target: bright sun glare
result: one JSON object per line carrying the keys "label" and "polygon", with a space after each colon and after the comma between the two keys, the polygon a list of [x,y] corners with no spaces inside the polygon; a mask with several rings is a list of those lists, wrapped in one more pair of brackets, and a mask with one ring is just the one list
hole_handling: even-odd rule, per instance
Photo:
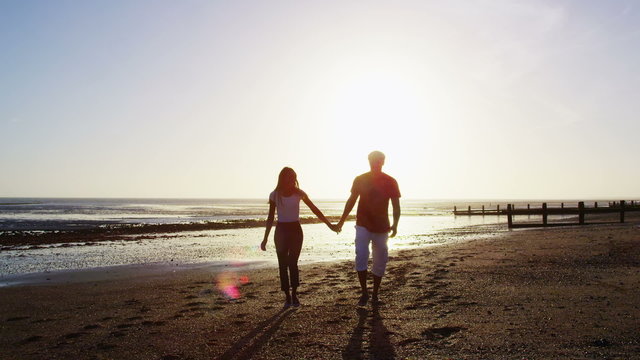
{"label": "bright sun glare", "polygon": [[410,77],[407,72],[397,71],[372,70],[358,72],[345,80],[333,93],[333,99],[328,116],[332,121],[334,126],[341,129],[338,143],[342,146],[341,152],[347,154],[349,166],[363,163],[362,154],[375,149],[381,150],[394,159],[410,159],[414,157],[416,148],[426,141],[432,142],[436,139],[433,135],[437,132],[437,116],[430,106],[427,90]]}

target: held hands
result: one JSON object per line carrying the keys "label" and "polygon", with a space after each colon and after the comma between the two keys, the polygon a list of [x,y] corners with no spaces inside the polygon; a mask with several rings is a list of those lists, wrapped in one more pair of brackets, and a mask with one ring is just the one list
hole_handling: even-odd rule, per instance
{"label": "held hands", "polygon": [[333,231],[337,233],[337,234],[341,232],[341,227],[340,227],[337,225],[332,224],[328,224],[328,227]]}

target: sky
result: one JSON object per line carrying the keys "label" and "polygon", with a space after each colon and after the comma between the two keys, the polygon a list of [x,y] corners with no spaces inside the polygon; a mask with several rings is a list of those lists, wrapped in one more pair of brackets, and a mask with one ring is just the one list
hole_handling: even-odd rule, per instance
{"label": "sky", "polygon": [[640,3],[633,1],[508,1],[504,0],[380,1],[76,1],[0,0],[0,197],[142,197],[267,198],[283,166],[295,168],[301,187],[313,198],[347,198],[354,177],[368,170],[367,153],[377,149],[388,155],[384,171],[396,178],[404,199],[625,199],[640,198],[640,71]]}

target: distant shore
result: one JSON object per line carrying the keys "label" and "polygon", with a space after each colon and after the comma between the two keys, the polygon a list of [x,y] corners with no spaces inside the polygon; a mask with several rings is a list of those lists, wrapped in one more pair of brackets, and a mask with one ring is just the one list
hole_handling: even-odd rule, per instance
{"label": "distant shore", "polygon": [[[135,271],[118,279],[0,288],[0,350],[6,359],[124,358],[173,359],[265,359],[288,358],[345,359],[370,358],[390,359],[411,358],[455,359],[578,358],[634,358],[640,351],[637,320],[640,316],[640,219],[633,217],[628,223],[510,231],[490,238],[479,236],[466,241],[393,252],[383,281],[382,306],[356,307],[358,288],[352,261],[318,263],[302,266],[300,295],[303,306],[298,309],[281,310],[282,298],[275,269],[250,270],[236,269],[222,273],[206,267],[173,272],[146,274]],[[223,292],[229,286],[236,287],[240,298],[232,300]]]}

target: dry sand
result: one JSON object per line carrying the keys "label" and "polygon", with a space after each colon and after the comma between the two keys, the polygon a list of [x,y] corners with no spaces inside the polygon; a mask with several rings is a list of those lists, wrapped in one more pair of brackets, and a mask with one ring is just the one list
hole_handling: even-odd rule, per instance
{"label": "dry sand", "polygon": [[636,223],[511,231],[491,238],[480,237],[465,242],[393,253],[383,282],[382,305],[357,308],[358,288],[352,262],[312,264],[301,268],[301,308],[283,310],[276,269],[255,270],[246,274],[250,282],[240,286],[241,298],[230,302],[215,289],[214,276],[207,268],[157,275],[132,275],[130,279],[91,281],[78,283],[0,288],[0,358],[7,359],[407,359],[534,359],[567,358],[575,359],[640,358],[640,226]]}

